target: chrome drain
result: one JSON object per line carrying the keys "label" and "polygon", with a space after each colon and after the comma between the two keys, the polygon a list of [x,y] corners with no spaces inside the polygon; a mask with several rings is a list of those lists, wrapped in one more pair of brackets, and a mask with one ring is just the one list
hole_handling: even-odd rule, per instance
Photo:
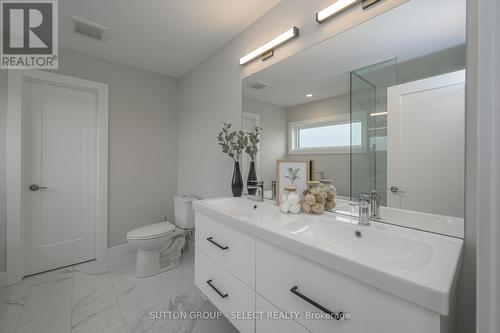
{"label": "chrome drain", "polygon": [[357,238],[361,238],[363,237],[363,233],[361,231],[357,230],[354,232],[355,237]]}

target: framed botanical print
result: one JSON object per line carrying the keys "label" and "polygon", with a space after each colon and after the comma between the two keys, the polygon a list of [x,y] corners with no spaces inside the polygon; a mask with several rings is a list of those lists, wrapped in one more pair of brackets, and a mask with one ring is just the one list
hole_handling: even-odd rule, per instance
{"label": "framed botanical print", "polygon": [[308,189],[307,188],[307,181],[311,180],[312,168],[312,160],[276,160],[276,204],[279,205],[280,199],[280,195],[284,190],[284,186],[292,184],[296,186],[297,192],[302,198],[304,190]]}

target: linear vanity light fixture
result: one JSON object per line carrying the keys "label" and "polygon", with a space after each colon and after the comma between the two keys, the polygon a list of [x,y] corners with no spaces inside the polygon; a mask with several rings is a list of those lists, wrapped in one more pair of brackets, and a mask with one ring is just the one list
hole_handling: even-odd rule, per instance
{"label": "linear vanity light fixture", "polygon": [[344,11],[360,2],[362,3],[362,8],[365,9],[381,1],[382,0],[337,0],[336,2],[324,9],[316,13],[316,20],[318,23],[322,23],[334,16]]}
{"label": "linear vanity light fixture", "polygon": [[253,51],[239,59],[238,64],[240,65],[244,65],[249,62],[260,56],[264,56],[267,53],[274,50],[278,46],[290,40],[299,36],[299,29],[295,26],[291,28]]}
{"label": "linear vanity light fixture", "polygon": [[387,112],[378,112],[376,113],[371,113],[370,116],[373,117],[386,115],[389,113]]}

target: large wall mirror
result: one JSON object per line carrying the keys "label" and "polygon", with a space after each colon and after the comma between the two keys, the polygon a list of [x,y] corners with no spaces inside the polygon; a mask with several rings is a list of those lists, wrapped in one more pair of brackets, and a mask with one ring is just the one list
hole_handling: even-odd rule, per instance
{"label": "large wall mirror", "polygon": [[[242,128],[249,132],[257,125],[263,129],[256,166],[258,178],[264,181],[266,193],[270,197],[276,168],[276,160],[314,160],[312,174],[315,179],[331,179],[338,191],[337,212],[356,215],[349,201],[356,201],[360,194],[375,191],[381,195],[381,221],[389,222],[463,238],[465,139],[465,76],[466,0],[412,0],[298,54],[245,78],[243,82]],[[243,176],[246,177],[248,161],[243,161]]]}

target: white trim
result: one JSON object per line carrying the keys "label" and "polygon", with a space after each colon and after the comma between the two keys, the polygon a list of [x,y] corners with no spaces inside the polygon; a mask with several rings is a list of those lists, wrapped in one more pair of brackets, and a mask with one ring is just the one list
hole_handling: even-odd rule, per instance
{"label": "white trim", "polygon": [[[249,112],[243,111],[242,114],[242,121],[244,117],[245,118],[250,119],[255,119],[256,126],[260,127],[261,125],[260,119],[260,115],[256,113]],[[257,178],[260,179],[260,156],[261,148],[260,150],[261,144],[259,143],[257,144],[258,150],[256,158],[256,162],[255,166],[256,170]],[[243,165],[241,165],[243,174],[245,174],[245,169],[248,173],[248,170],[246,170],[247,166]],[[246,188],[246,180],[244,180],[245,186]]]}
{"label": "white trim", "polygon": [[350,124],[350,117],[348,112],[344,114],[340,114],[317,118],[290,122],[288,124],[288,154],[294,155],[313,154],[346,154],[350,153],[350,146],[340,147],[316,148],[297,148],[298,143],[297,130],[312,127],[324,125],[331,125]]}
{"label": "white trim", "polygon": [[2,288],[6,286],[6,272],[0,272],[0,288]]}
{"label": "white trim", "polygon": [[475,214],[471,217],[475,220],[477,236],[477,269],[476,332],[485,333],[496,333],[500,331],[500,321],[498,315],[500,308],[500,229],[499,225],[500,217],[500,208],[498,204],[500,199],[500,135],[498,131],[500,127],[500,100],[498,93],[500,86],[500,5],[497,0],[471,1],[469,8],[476,15],[470,22],[477,31],[477,40],[470,41],[478,44],[469,45],[477,47],[470,52],[474,54],[473,72],[474,84],[471,88],[471,99],[473,110],[477,112],[471,126],[475,126],[471,131],[470,143],[475,145],[469,157],[476,162],[475,176],[475,197],[470,204],[471,212]]}
{"label": "white trim", "polygon": [[96,93],[97,99],[98,140],[97,155],[98,166],[97,175],[98,186],[97,191],[96,260],[104,260],[107,256],[107,239],[108,217],[107,197],[108,185],[108,115],[109,109],[108,84],[37,70],[8,70],[8,84],[6,150],[7,198],[7,258],[6,283],[10,285],[18,282],[24,277],[24,226],[22,200],[22,156],[21,152],[22,138],[23,93],[26,80],[48,82],[52,84],[82,88]]}
{"label": "white trim", "polygon": [[124,243],[119,245],[111,247],[108,248],[108,254],[107,258],[108,260],[123,257],[129,255],[134,254],[138,251],[129,243]]}

